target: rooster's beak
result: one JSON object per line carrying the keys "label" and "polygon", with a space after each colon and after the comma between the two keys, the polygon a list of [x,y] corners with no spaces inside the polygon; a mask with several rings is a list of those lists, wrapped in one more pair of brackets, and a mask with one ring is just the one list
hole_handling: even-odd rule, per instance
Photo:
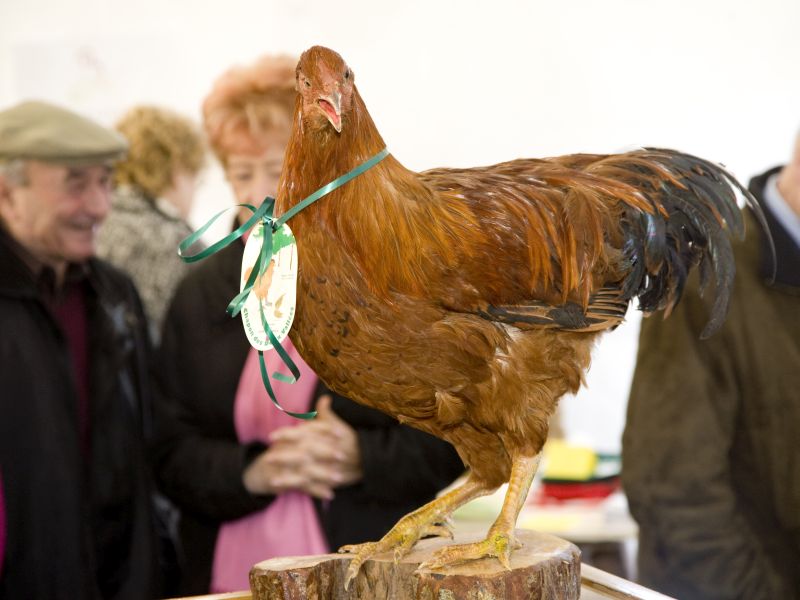
{"label": "rooster's beak", "polygon": [[330,122],[337,132],[341,132],[342,125],[341,118],[341,94],[338,90],[327,96],[321,96],[317,101],[318,104],[323,111]]}

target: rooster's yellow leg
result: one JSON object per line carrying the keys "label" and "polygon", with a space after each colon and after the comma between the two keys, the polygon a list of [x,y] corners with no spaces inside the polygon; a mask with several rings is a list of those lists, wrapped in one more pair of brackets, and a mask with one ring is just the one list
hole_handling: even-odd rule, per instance
{"label": "rooster's yellow leg", "polygon": [[473,499],[493,492],[496,488],[477,480],[470,475],[462,485],[401,518],[393,528],[379,541],[344,546],[338,551],[355,554],[349,566],[345,582],[345,589],[349,588],[350,582],[354,579],[363,563],[373,555],[393,550],[395,563],[409,552],[413,546],[421,537],[433,535],[453,537],[449,525],[449,516],[454,510]]}
{"label": "rooster's yellow leg", "polygon": [[500,514],[488,531],[487,537],[479,542],[449,546],[441,549],[428,561],[420,565],[419,569],[438,569],[447,566],[490,556],[496,557],[506,569],[510,569],[510,554],[516,544],[514,533],[517,518],[526,498],[539,463],[540,455],[532,457],[518,457],[514,459],[508,488]]}

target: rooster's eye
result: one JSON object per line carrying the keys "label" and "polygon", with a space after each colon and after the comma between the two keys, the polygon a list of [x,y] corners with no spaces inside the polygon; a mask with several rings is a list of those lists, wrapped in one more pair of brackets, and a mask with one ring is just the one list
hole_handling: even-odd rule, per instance
{"label": "rooster's eye", "polygon": [[310,81],[306,79],[304,82],[306,86],[307,87],[311,87],[311,85]]}
{"label": "rooster's eye", "polygon": [[349,69],[345,71],[344,76],[345,79],[349,79],[350,75],[350,71]]}

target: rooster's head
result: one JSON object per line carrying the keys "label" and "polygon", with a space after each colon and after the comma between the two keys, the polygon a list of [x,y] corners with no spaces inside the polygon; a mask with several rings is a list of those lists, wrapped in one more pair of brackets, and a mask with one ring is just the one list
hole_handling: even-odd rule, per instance
{"label": "rooster's head", "polygon": [[296,74],[296,86],[301,98],[303,116],[308,122],[321,128],[330,123],[338,134],[342,131],[343,117],[350,112],[354,90],[354,74],[339,54],[325,47],[314,46],[303,53],[298,64]]}

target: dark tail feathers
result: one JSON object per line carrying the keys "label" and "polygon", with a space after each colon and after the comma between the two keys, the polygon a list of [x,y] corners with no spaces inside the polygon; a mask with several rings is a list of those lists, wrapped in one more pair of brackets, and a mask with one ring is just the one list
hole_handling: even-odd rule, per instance
{"label": "dark tail feathers", "polygon": [[710,317],[701,334],[706,339],[719,328],[727,315],[730,293],[735,273],[735,264],[729,234],[744,238],[744,224],[736,199],[736,190],[742,195],[766,230],[763,213],[755,198],[724,168],[703,159],[669,150],[651,148],[632,153],[636,158],[629,167],[630,181],[639,187],[654,207],[652,215],[629,208],[623,223],[625,242],[624,255],[631,269],[623,284],[625,298],[639,297],[640,309],[646,312],[665,310],[668,314],[680,299],[690,270],[699,266],[700,294],[705,291],[712,276],[715,282],[715,295]]}

